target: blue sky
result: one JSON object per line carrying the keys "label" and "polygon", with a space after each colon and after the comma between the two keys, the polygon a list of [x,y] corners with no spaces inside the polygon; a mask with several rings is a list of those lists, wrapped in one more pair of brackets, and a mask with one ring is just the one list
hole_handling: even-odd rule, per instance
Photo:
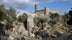
{"label": "blue sky", "polygon": [[6,8],[8,8],[12,6],[13,7],[17,10],[24,10],[30,12],[34,12],[34,5],[37,4],[38,4],[39,9],[44,9],[42,8],[46,7],[51,10],[61,10],[62,12],[63,13],[68,11],[68,9],[69,11],[72,6],[72,0],[4,0],[2,1],[0,0],[0,4],[4,3]]}

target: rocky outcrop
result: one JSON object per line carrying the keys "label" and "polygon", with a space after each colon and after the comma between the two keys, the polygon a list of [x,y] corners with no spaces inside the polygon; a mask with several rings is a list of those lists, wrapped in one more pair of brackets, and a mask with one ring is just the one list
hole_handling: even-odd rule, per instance
{"label": "rocky outcrop", "polygon": [[14,40],[21,39],[23,40],[24,38],[24,36],[28,36],[28,32],[29,31],[25,30],[24,24],[20,22],[15,21],[13,24],[14,27],[9,30],[5,30],[5,34],[9,36],[7,36],[8,38],[8,40],[13,40],[16,39]]}

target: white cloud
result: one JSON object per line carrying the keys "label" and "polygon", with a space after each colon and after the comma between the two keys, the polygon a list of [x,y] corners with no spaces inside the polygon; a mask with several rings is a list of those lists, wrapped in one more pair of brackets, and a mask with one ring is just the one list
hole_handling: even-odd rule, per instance
{"label": "white cloud", "polygon": [[3,0],[0,0],[0,5],[1,5],[5,2]]}
{"label": "white cloud", "polygon": [[50,2],[61,1],[65,1],[63,0],[34,0],[32,1],[43,2]]}
{"label": "white cloud", "polygon": [[17,8],[24,8],[25,10],[25,8],[34,6],[35,3],[39,4],[38,3],[38,2],[31,0],[4,0],[6,6],[9,7],[11,6]]}
{"label": "white cloud", "polygon": [[[23,9],[34,6],[36,4],[43,3],[41,2],[50,1],[48,0],[3,0],[6,6],[6,7],[10,7],[11,6],[17,8],[23,8]],[[3,3],[3,2],[2,1],[2,3]]]}
{"label": "white cloud", "polygon": [[[34,6],[34,4],[37,4],[45,2],[49,2],[62,1],[69,1],[67,0],[3,0],[7,7],[13,6],[12,7],[24,9],[30,7]],[[70,1],[72,0],[68,0]]]}

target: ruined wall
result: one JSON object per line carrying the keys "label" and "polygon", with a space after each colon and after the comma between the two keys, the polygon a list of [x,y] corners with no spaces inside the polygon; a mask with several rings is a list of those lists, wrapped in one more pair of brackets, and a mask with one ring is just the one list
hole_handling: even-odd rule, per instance
{"label": "ruined wall", "polygon": [[38,9],[38,5],[35,5],[35,12],[38,16],[43,15],[47,15],[51,12],[52,13],[59,13],[57,14],[61,15],[61,11],[59,10],[51,10],[46,7],[44,9],[40,10]]}

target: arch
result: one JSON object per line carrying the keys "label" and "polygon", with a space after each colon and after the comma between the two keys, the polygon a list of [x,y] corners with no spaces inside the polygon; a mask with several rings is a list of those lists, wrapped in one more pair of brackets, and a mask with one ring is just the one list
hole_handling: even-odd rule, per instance
{"label": "arch", "polygon": [[25,14],[28,18],[28,14],[27,13],[23,13],[24,16]]}

